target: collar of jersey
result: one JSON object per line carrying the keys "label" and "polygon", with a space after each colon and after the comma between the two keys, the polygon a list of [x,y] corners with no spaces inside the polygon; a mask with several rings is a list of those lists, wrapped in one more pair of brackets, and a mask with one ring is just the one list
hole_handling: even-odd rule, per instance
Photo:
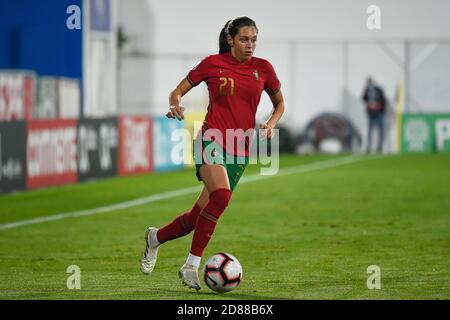
{"label": "collar of jersey", "polygon": [[253,57],[249,57],[251,58],[243,62],[238,61],[235,57],[232,56],[231,52],[228,52],[224,54],[224,55],[227,61],[231,64],[241,65],[245,66],[249,66],[251,64]]}

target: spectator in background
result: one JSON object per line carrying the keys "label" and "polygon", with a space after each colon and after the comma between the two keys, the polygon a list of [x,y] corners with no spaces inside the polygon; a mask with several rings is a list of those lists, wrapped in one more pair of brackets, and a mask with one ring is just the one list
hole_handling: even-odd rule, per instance
{"label": "spectator in background", "polygon": [[369,124],[368,128],[367,153],[371,153],[372,132],[374,129],[374,127],[377,127],[378,133],[378,139],[377,152],[381,154],[384,140],[384,114],[385,110],[386,102],[383,90],[378,86],[376,85],[371,77],[368,77],[366,87],[364,91],[362,99],[366,104],[366,111],[368,115]]}

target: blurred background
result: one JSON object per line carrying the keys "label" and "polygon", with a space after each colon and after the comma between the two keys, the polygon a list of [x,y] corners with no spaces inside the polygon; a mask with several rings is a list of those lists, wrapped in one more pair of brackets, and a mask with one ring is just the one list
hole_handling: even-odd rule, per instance
{"label": "blurred background", "polygon": [[[173,162],[171,133],[178,127],[192,130],[194,121],[202,121],[208,104],[207,86],[202,84],[184,97],[183,104],[187,111],[185,122],[168,121],[164,118],[168,105],[168,94],[204,56],[218,53],[218,34],[229,19],[245,15],[255,20],[259,29],[256,56],[267,59],[273,64],[281,82],[286,104],[286,112],[279,125],[281,151],[300,154],[353,152],[366,153],[450,152],[450,2],[446,0],[370,0],[319,0],[243,1],[107,0],[0,0],[0,192],[29,189],[113,176],[181,169],[185,165]],[[372,133],[372,148],[368,148],[368,124],[367,105],[363,98],[369,76],[384,94],[385,107],[383,115],[384,137],[380,142],[377,130]],[[256,121],[263,122],[270,114],[272,106],[267,95],[263,94]]]}

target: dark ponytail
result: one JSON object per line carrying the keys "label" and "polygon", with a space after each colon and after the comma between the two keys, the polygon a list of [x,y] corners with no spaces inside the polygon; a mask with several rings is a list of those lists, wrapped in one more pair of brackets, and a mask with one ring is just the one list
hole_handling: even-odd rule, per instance
{"label": "dark ponytail", "polygon": [[228,45],[227,38],[228,32],[227,34],[228,25],[234,20],[229,20],[225,25],[221,31],[220,33],[219,40],[219,54],[222,54],[230,51],[230,46]]}
{"label": "dark ponytail", "polygon": [[239,32],[240,28],[245,26],[254,27],[258,31],[256,24],[253,20],[245,16],[243,17],[239,17],[233,20],[229,20],[225,25],[221,31],[219,37],[219,54],[221,54],[232,51],[227,41],[227,36],[230,35],[233,39]]}

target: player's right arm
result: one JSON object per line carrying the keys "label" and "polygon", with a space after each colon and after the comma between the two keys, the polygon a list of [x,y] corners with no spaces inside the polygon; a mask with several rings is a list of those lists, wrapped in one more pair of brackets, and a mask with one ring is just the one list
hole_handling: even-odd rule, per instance
{"label": "player's right arm", "polygon": [[170,111],[165,115],[169,118],[172,118],[180,120],[184,119],[184,114],[183,116],[184,109],[181,105],[181,98],[194,87],[209,77],[211,66],[211,56],[208,56],[195,66],[170,94],[169,97]]}
{"label": "player's right arm", "polygon": [[166,115],[166,117],[180,120],[184,119],[184,107],[181,106],[181,98],[193,88],[190,82],[185,77],[177,86],[174,90],[172,90],[169,96],[169,111]]}

